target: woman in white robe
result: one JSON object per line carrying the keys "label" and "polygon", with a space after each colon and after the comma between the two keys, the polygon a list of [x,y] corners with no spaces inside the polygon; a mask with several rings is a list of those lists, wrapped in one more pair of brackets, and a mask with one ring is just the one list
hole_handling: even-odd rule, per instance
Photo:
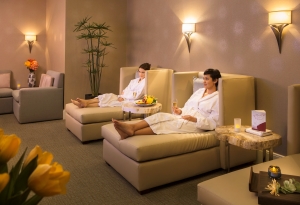
{"label": "woman in white robe", "polygon": [[143,120],[139,122],[134,124],[130,124],[122,122],[116,120],[112,120],[116,129],[120,135],[122,139],[135,135],[167,134],[178,133],[193,133],[202,132],[206,130],[214,130],[218,124],[219,112],[219,98],[217,88],[218,84],[218,80],[221,76],[220,72],[215,69],[207,69],[204,73],[203,81],[204,79],[204,87],[196,91],[189,99],[185,104],[183,108],[172,107],[175,114],[165,113],[158,113],[148,117]]}
{"label": "woman in white robe", "polygon": [[129,85],[124,89],[120,95],[116,95],[112,93],[108,93],[106,94],[100,95],[95,98],[87,100],[78,98],[75,100],[70,99],[72,103],[80,108],[89,107],[113,107],[122,106],[123,102],[128,101],[134,101],[134,100],[142,98],[144,96],[145,76],[145,72],[146,70],[150,70],[151,64],[147,63],[142,63],[144,64],[140,65],[138,70],[139,74],[139,78],[134,79],[130,81]]}

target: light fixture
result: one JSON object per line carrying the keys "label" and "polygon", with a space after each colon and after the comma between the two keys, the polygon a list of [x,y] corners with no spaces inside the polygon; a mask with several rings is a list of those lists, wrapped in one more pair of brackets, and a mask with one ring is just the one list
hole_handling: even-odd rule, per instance
{"label": "light fixture", "polygon": [[195,24],[193,23],[183,23],[182,26],[182,32],[184,35],[188,45],[188,49],[190,53],[191,41],[191,34],[195,32]]}
{"label": "light fixture", "polygon": [[34,43],[35,40],[36,42],[36,35],[25,35],[25,41],[27,41],[29,46],[29,50],[31,54],[31,52],[33,43]]}
{"label": "light fixture", "polygon": [[281,53],[282,34],[284,28],[290,24],[291,22],[291,11],[277,11],[273,12],[270,12],[269,15],[269,24],[272,30],[275,35],[278,44],[279,52]]}

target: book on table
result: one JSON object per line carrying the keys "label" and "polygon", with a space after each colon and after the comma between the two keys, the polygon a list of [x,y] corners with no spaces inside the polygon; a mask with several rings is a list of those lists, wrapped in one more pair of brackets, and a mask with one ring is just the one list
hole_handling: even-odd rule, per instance
{"label": "book on table", "polygon": [[264,136],[272,135],[272,131],[267,129],[265,130],[267,131],[261,131],[255,130],[251,128],[249,128],[245,129],[246,132],[256,135],[263,137]]}

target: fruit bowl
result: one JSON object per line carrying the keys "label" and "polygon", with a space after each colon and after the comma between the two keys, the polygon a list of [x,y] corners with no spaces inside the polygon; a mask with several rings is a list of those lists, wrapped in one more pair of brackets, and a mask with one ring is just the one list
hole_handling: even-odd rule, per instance
{"label": "fruit bowl", "polygon": [[152,106],[156,104],[156,102],[152,103],[146,103],[142,100],[137,100],[133,103],[135,103],[135,105],[142,107],[147,107]]}

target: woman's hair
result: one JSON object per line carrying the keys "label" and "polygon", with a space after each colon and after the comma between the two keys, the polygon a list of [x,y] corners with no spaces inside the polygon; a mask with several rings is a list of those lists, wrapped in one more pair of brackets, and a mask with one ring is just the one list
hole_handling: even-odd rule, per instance
{"label": "woman's hair", "polygon": [[140,65],[139,68],[141,68],[145,70],[150,70],[151,64],[147,63],[144,63]]}
{"label": "woman's hair", "polygon": [[[220,77],[221,79],[221,75],[218,69],[214,69],[210,68],[204,71],[204,75],[210,75],[210,77],[211,77],[213,81],[217,79],[217,81]],[[216,88],[218,88],[218,80],[216,83]]]}

